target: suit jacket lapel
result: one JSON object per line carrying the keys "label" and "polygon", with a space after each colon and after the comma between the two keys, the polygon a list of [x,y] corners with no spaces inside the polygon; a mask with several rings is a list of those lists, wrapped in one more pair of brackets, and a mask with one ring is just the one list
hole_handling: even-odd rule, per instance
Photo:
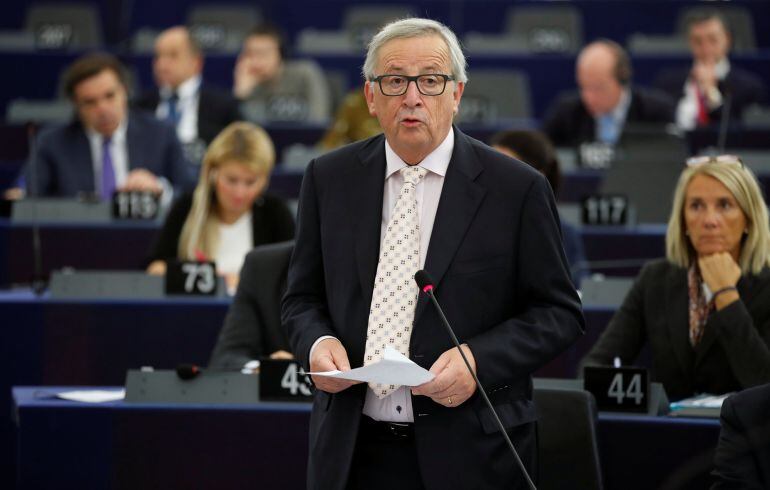
{"label": "suit jacket lapel", "polygon": [[354,228],[356,264],[364,300],[367,305],[371,304],[373,286],[376,274],[380,243],[384,186],[386,166],[384,143],[384,136],[374,140],[359,153],[360,162],[353,166],[348,180],[350,184],[350,199],[348,208],[351,213],[351,220]]}
{"label": "suit jacket lapel", "polygon": [[[75,122],[71,127],[75,135],[71,152],[71,162],[67,162],[69,167],[80,167],[70,169],[71,175],[79,175],[78,181],[76,187],[73,191],[73,194],[80,190],[94,192],[96,191],[95,182],[94,163],[89,140],[84,126],[79,122]],[[66,192],[65,188],[61,190]]]}
{"label": "suit jacket lapel", "polygon": [[142,135],[141,128],[137,127],[137,122],[136,118],[131,117],[130,112],[129,114],[126,131],[127,172],[130,173],[135,167],[135,162],[145,162],[145,155],[143,155],[143,149],[147,146],[142,144],[142,136],[146,137],[147,135]]}
{"label": "suit jacket lapel", "polygon": [[[467,137],[454,127],[455,134],[454,148],[444,182],[427,253],[425,264],[425,269],[432,277],[438,287],[466,233],[486,192],[484,188],[474,181],[483,170],[483,166],[476,156]],[[418,321],[427,303],[427,297],[420,295],[415,314],[415,323]]]}
{"label": "suit jacket lapel", "polygon": [[687,272],[678,267],[672,266],[668,274],[665,297],[666,304],[667,332],[669,336],[670,344],[682,371],[689,378],[693,368],[694,351],[689,341],[689,309]]}

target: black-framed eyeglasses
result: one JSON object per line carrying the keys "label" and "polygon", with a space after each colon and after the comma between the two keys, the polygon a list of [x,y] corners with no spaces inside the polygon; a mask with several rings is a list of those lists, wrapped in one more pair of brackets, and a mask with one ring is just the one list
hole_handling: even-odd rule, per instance
{"label": "black-framed eyeglasses", "polygon": [[739,156],[727,154],[721,155],[708,155],[691,157],[686,160],[686,165],[689,167],[696,167],[708,164],[718,164],[739,165],[744,168],[744,164]]}
{"label": "black-framed eyeglasses", "polygon": [[438,96],[444,93],[448,81],[454,81],[455,77],[444,74],[424,74],[415,76],[411,76],[390,74],[385,74],[374,78],[369,81],[373,82],[377,82],[383,95],[390,96],[399,96],[406,93],[410,82],[414,82],[418,90],[422,95],[429,96]]}

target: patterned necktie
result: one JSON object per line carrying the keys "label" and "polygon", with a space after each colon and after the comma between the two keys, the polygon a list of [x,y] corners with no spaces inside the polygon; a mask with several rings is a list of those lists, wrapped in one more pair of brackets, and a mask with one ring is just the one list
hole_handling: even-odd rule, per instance
{"label": "patterned necktie", "polygon": [[104,137],[102,147],[102,164],[101,187],[101,195],[102,199],[107,200],[111,199],[116,187],[115,171],[114,169],[110,147],[111,138],[107,137]]}
{"label": "patterned necktie", "polygon": [[[420,231],[416,195],[416,186],[428,171],[415,165],[400,170],[404,183],[387,226],[386,232],[381,245],[380,255],[376,274],[368,324],[364,366],[382,360],[385,347],[389,345],[408,357],[410,339],[415,309],[419,290],[412,278],[419,268]],[[379,399],[387,397],[400,386],[368,383]]]}

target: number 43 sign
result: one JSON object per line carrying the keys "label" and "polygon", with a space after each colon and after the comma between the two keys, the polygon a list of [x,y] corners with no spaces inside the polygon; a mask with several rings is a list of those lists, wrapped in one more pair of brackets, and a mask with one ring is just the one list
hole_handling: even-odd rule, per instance
{"label": "number 43 sign", "polygon": [[260,401],[293,401],[306,402],[312,400],[311,384],[308,376],[304,374],[298,362],[289,360],[262,359],[260,367]]}
{"label": "number 43 sign", "polygon": [[649,389],[648,373],[646,369],[627,367],[618,368],[610,367],[586,367],[584,371],[584,388],[595,396],[599,410],[636,412],[647,412]]}

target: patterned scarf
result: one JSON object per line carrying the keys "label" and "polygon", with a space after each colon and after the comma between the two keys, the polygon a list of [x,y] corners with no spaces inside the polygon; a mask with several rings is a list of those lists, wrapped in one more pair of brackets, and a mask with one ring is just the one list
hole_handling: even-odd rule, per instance
{"label": "patterned scarf", "polygon": [[703,336],[704,328],[710,313],[714,307],[713,302],[707,302],[703,293],[702,284],[702,279],[696,264],[693,264],[688,271],[689,311],[689,336],[690,342],[693,347],[697,346]]}

